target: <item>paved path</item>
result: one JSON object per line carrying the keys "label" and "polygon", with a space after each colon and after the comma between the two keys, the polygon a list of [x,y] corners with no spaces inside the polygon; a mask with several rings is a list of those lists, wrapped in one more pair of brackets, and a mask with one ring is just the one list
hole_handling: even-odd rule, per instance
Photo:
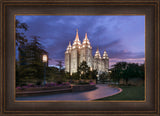
{"label": "paved path", "polygon": [[105,84],[98,84],[96,85],[97,89],[89,91],[81,92],[76,92],[66,93],[54,94],[48,95],[38,96],[22,97],[18,97],[15,99],[19,101],[22,100],[92,100],[101,98],[106,97],[111,95],[116,94],[119,92],[119,89],[110,87]]}

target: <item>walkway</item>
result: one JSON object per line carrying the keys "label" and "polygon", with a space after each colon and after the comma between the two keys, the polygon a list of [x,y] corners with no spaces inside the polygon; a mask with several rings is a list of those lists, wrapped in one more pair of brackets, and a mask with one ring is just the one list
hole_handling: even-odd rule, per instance
{"label": "walkway", "polygon": [[24,100],[62,100],[60,101],[65,100],[93,100],[105,97],[110,96],[114,94],[117,94],[119,91],[119,89],[110,87],[105,84],[97,84],[96,87],[99,87],[97,89],[89,91],[81,92],[64,93],[56,94],[47,95],[39,96],[22,97],[18,97],[15,99],[19,101]]}

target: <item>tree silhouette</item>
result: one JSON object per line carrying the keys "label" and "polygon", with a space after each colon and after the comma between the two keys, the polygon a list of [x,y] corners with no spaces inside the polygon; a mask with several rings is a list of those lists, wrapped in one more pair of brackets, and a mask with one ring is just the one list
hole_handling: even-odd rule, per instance
{"label": "tree silhouette", "polygon": [[111,70],[112,71],[111,75],[111,79],[112,77],[113,81],[115,81],[119,82],[121,78],[122,79],[126,81],[126,84],[128,84],[128,80],[132,78],[140,78],[144,79],[144,64],[140,65],[139,65],[135,63],[133,63],[119,62],[115,64]]}
{"label": "tree silhouette", "polygon": [[61,72],[63,65],[62,66],[63,61],[61,60],[56,60],[57,64],[55,65],[59,67],[59,71]]}
{"label": "tree silhouette", "polygon": [[17,79],[20,79],[21,83],[32,83],[36,82],[41,81],[43,80],[44,66],[44,64],[42,60],[42,55],[44,54],[48,54],[44,49],[44,48],[41,44],[38,39],[40,37],[36,36],[32,36],[31,39],[31,41],[26,44],[24,48],[23,46],[23,53],[21,48],[21,51],[19,51],[19,72],[18,74],[19,78]]}
{"label": "tree silhouette", "polygon": [[88,79],[89,75],[90,68],[87,64],[86,61],[82,61],[79,67],[78,68],[78,72],[81,76],[81,79]]}
{"label": "tree silhouette", "polygon": [[28,30],[29,26],[25,23],[22,23],[18,20],[16,20],[16,45],[18,48],[19,50],[21,45],[22,46],[25,45],[25,44],[27,41],[26,37],[24,33]]}

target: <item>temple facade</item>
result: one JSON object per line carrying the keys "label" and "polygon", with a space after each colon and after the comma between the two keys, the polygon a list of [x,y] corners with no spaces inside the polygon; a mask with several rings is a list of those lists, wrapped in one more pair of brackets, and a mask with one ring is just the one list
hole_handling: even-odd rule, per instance
{"label": "temple facade", "polygon": [[82,43],[81,42],[79,38],[78,31],[79,30],[77,30],[75,39],[72,45],[71,46],[71,42],[69,42],[69,44],[65,52],[65,72],[69,72],[72,76],[72,74],[77,72],[78,68],[78,67],[82,61],[86,61],[88,66],[90,67],[90,70],[97,70],[99,75],[100,74],[103,72],[108,72],[109,64],[109,58],[107,53],[106,50],[104,52],[102,58],[101,56],[98,47],[94,56],[92,54],[92,47],[87,36],[87,34],[86,32],[85,37]]}

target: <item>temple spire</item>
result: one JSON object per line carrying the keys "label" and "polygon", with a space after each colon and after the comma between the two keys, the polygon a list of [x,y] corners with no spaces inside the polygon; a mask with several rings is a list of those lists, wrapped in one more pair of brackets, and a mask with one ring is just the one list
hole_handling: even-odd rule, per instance
{"label": "temple spire", "polygon": [[101,55],[100,54],[98,46],[95,54],[95,58],[97,58],[101,59]]}
{"label": "temple spire", "polygon": [[75,37],[76,41],[78,39],[79,41],[78,29],[76,29],[76,39]]}
{"label": "temple spire", "polygon": [[89,40],[87,36],[87,33],[85,33],[85,37],[82,44],[82,48],[85,47],[92,49],[91,45],[90,44]]}
{"label": "temple spire", "polygon": [[108,55],[106,51],[107,50],[104,50],[103,57],[103,59],[108,59]]}
{"label": "temple spire", "polygon": [[71,46],[71,41],[69,41],[69,46]]}
{"label": "temple spire", "polygon": [[85,33],[85,38],[89,38],[87,36],[87,33]]}
{"label": "temple spire", "polygon": [[71,51],[72,45],[71,47],[71,42],[69,40],[69,44],[67,48],[65,53],[70,53]]}
{"label": "temple spire", "polygon": [[73,44],[72,48],[74,49],[75,48],[80,48],[81,44],[80,39],[79,41],[78,29],[76,31],[76,36],[74,41]]}

